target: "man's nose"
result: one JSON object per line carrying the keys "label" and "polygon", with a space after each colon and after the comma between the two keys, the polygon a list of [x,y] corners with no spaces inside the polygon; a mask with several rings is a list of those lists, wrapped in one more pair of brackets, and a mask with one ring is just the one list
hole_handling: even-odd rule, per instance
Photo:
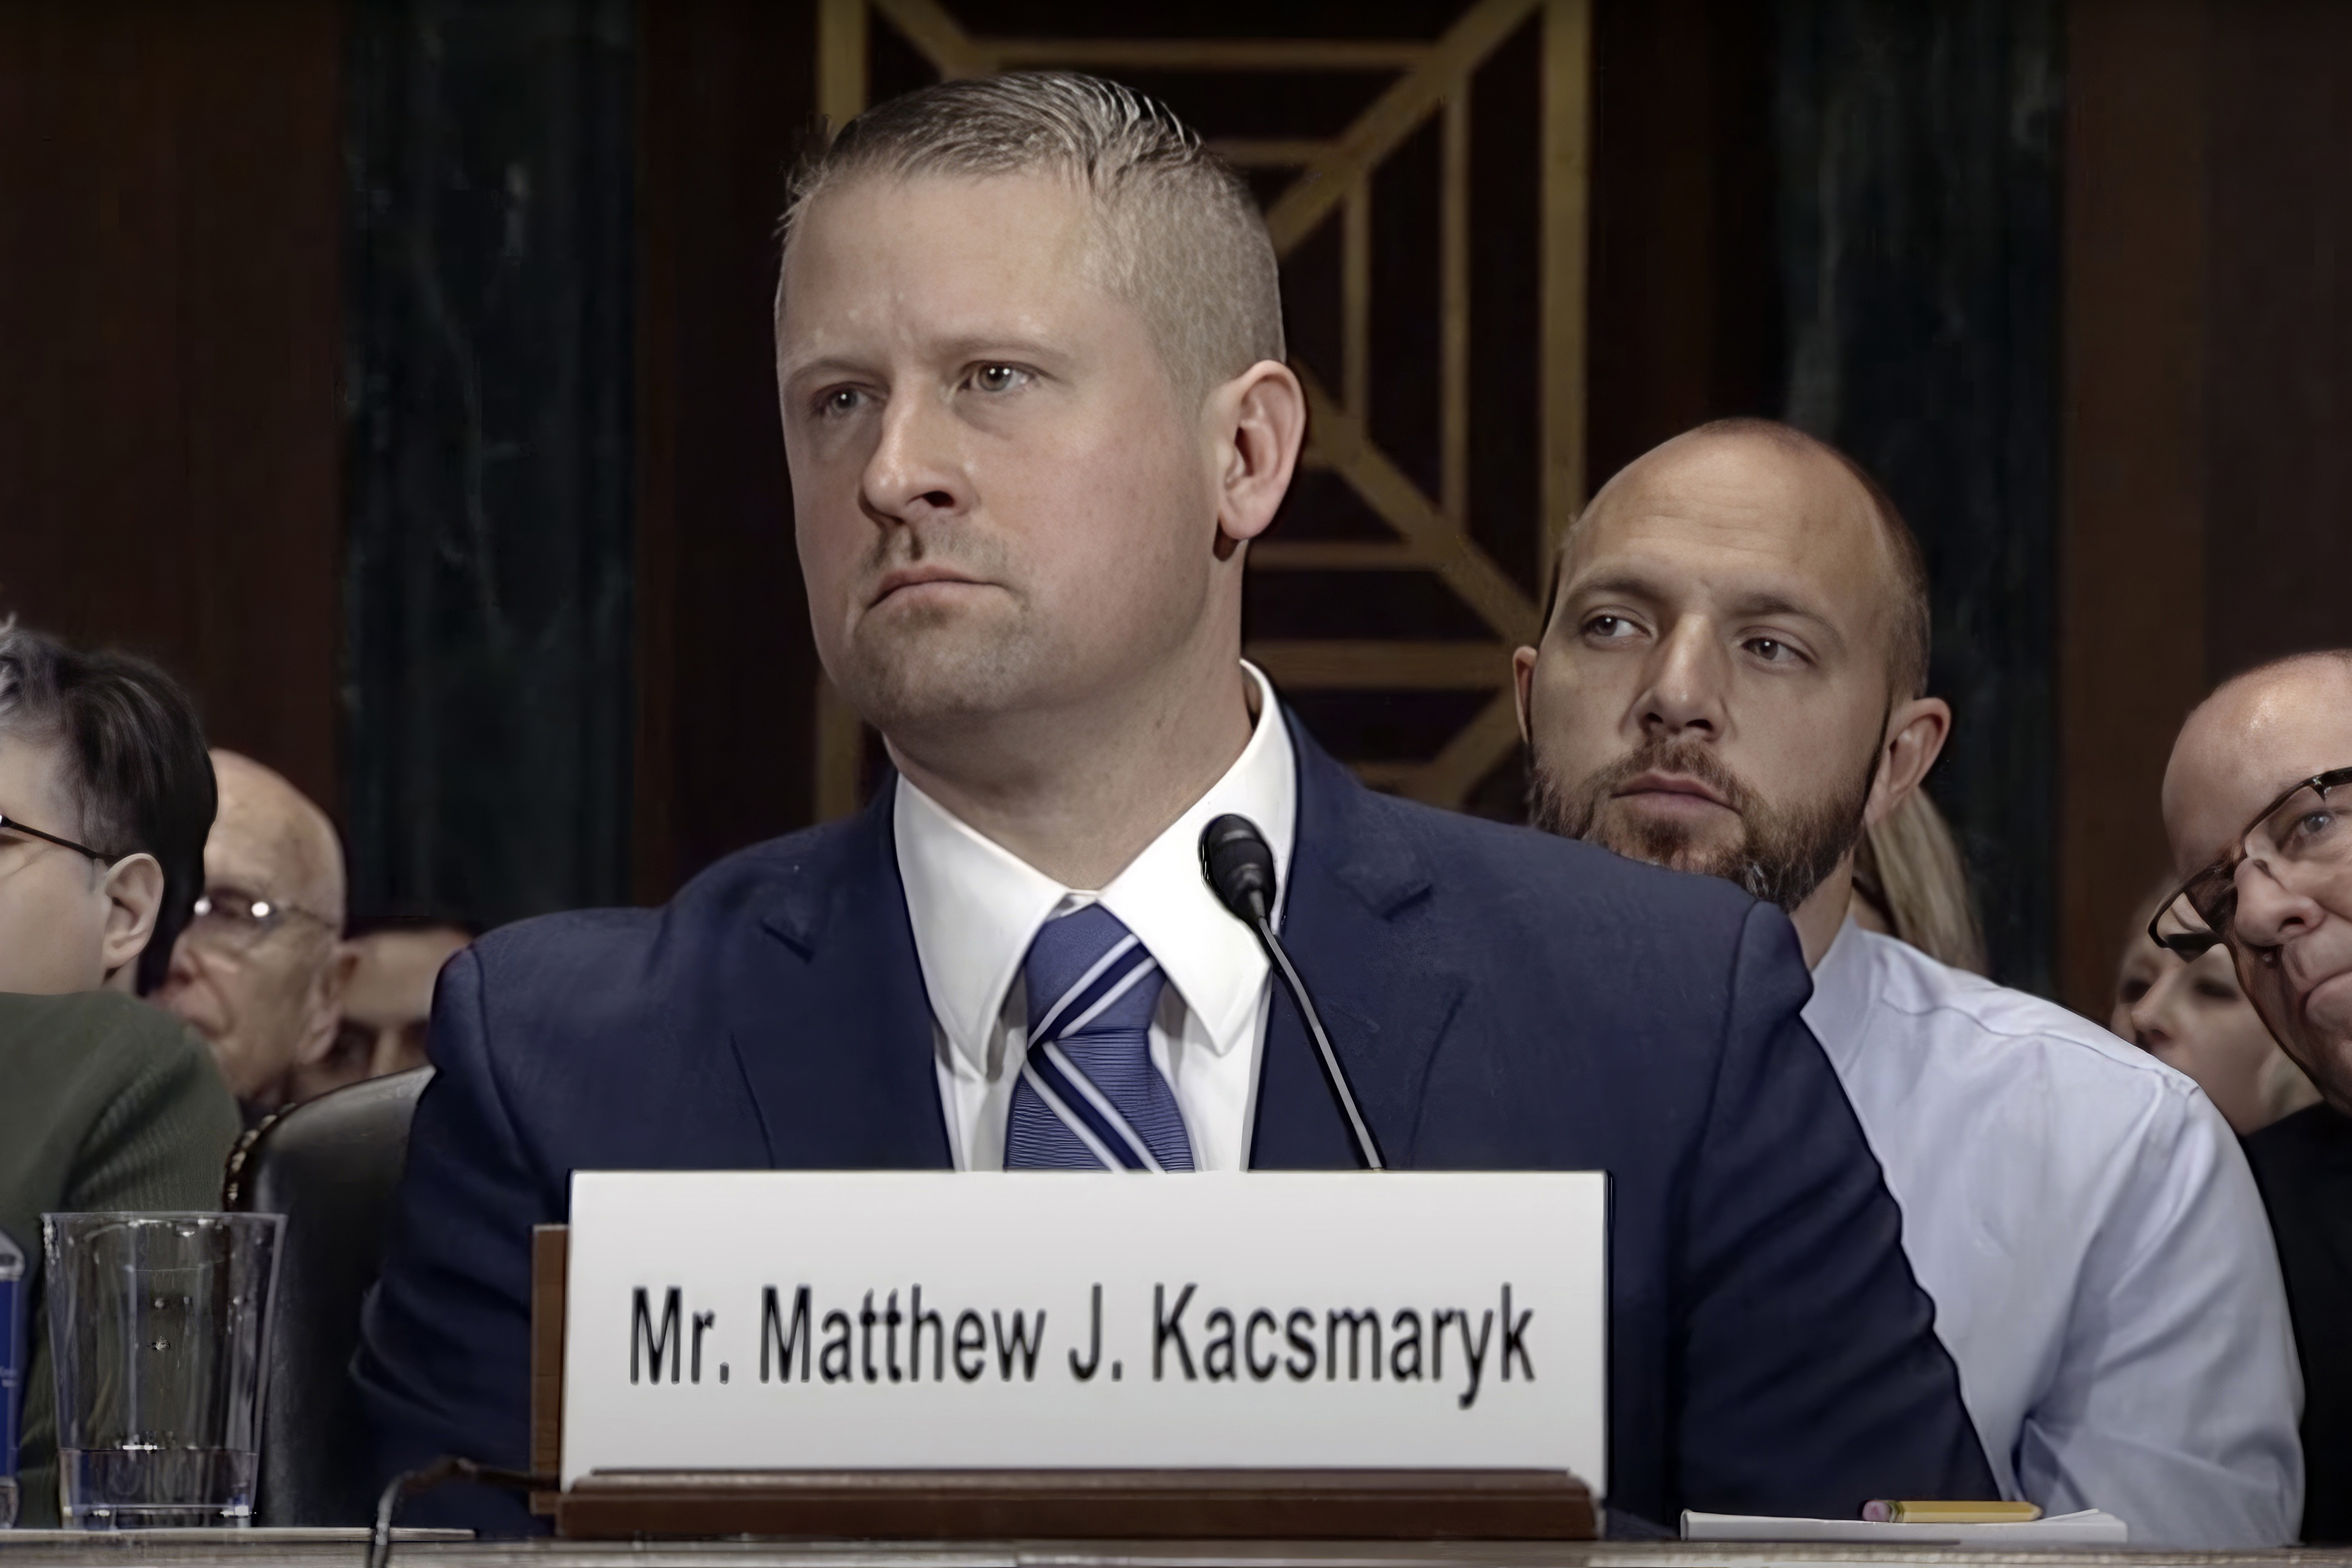
{"label": "man's nose", "polygon": [[184,984],[194,981],[197,974],[197,964],[192,951],[194,945],[183,932],[175,941],[164,976],[164,985],[169,986]]}
{"label": "man's nose", "polygon": [[917,395],[892,397],[883,411],[879,437],[860,478],[860,499],[865,511],[878,524],[914,523],[933,513],[961,511],[970,505],[969,487],[956,449],[951,418],[932,398]]}
{"label": "man's nose", "polygon": [[1687,621],[1679,624],[1662,640],[1654,657],[1650,683],[1641,699],[1640,725],[1645,734],[1671,738],[1695,730],[1718,738],[1724,727],[1723,683],[1726,672],[1719,649],[1705,623]]}
{"label": "man's nose", "polygon": [[2235,907],[2230,932],[2236,939],[2257,950],[2277,949],[2319,924],[2325,918],[2325,911],[2314,899],[2281,881],[2265,863],[2252,859],[2239,866],[2235,886]]}

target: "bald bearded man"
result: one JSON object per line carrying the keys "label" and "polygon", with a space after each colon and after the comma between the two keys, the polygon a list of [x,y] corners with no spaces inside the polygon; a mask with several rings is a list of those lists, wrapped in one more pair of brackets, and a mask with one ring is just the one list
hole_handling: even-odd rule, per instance
{"label": "bald bearded man", "polygon": [[334,828],[323,811],[278,773],[238,753],[215,749],[212,754],[219,789],[219,810],[205,847],[205,890],[179,941],[157,999],[203,1036],[251,1121],[288,1103],[290,1074],[323,1058],[333,1044],[353,959],[340,941],[346,900],[342,854]]}
{"label": "bald bearded man", "polygon": [[2149,933],[2185,958],[2226,942],[2242,990],[2284,1050],[2309,1075],[2324,1100],[2251,1136],[2245,1145],[2277,1236],[2306,1384],[2302,1432],[2309,1482],[2302,1531],[2305,1542],[2352,1542],[2352,1338],[2344,1326],[2352,1313],[2352,650],[2301,656],[2269,665],[2223,684],[2190,717],[2178,738],[2163,785],[2163,810],[2182,893],[2165,901]]}
{"label": "bald bearded man", "polygon": [[1693,431],[1641,458],[1604,488],[1568,538],[1543,647],[1517,653],[1520,719],[1530,745],[1537,825],[1654,863],[1725,878],[1789,911],[1815,976],[1804,1018],[1830,1057],[1903,1211],[1904,1241],[2003,1490],[2058,1512],[2096,1506],[2126,1519],[2135,1545],[2255,1548],[2291,1540],[2301,1500],[2295,1369],[2278,1273],[2244,1160],[2223,1121],[2189,1080],[2060,1007],[1950,967],[1851,921],[1853,858],[1862,835],[1912,798],[1942,747],[1952,715],[1926,688],[1929,623],[1924,567],[1908,529],[1878,488],[1834,449],[1783,425],[1737,420]]}

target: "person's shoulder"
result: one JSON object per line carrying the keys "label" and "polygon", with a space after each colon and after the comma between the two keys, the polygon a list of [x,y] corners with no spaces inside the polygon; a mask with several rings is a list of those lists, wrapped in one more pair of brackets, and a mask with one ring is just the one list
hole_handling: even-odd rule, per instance
{"label": "person's shoulder", "polygon": [[208,1047],[175,1016],[157,1006],[115,992],[90,992],[57,995],[0,994],[0,1059],[5,1059],[10,1079],[17,1083],[50,1071],[108,1084],[127,1081],[155,1073],[199,1066],[209,1061]]}
{"label": "person's shoulder", "polygon": [[[16,1141],[68,1157],[71,1180],[82,1180],[125,1140],[168,1148],[182,1175],[193,1170],[195,1193],[218,1181],[218,1163],[239,1131],[241,1119],[205,1042],[163,1008],[119,993],[96,992],[51,996],[0,994],[0,1074],[8,1089],[0,1099],[0,1146]],[[185,1206],[184,1192],[178,1203],[142,1202],[113,1206]]]}
{"label": "person's shoulder", "polygon": [[1445,810],[1367,791],[1362,823],[1374,832],[1411,845],[1420,852],[1433,881],[1475,898],[1487,898],[1517,917],[1533,909],[1572,917],[1638,922],[1647,916],[1695,935],[1694,922],[1737,932],[1758,901],[1727,879],[1665,869],[1591,844],[1539,830]]}
{"label": "person's shoulder", "polygon": [[668,906],[672,914],[691,915],[756,909],[814,890],[822,894],[836,880],[866,868],[860,858],[878,847],[877,815],[887,807],[877,804],[856,816],[819,825],[748,847],[720,858],[691,879]]}
{"label": "person's shoulder", "polygon": [[795,895],[820,889],[845,868],[845,855],[855,820],[819,826],[735,851],[700,871],[666,904],[656,908],[604,908],[566,911],[524,919],[494,929],[470,945],[485,973],[501,984],[585,984],[600,988],[641,980],[664,963],[694,952],[715,935],[757,922],[769,910]]}
{"label": "person's shoulder", "polygon": [[2325,1102],[2306,1107],[2250,1134],[2242,1141],[2258,1176],[2275,1173],[2299,1173],[2322,1168],[2352,1168],[2352,1120]]}
{"label": "person's shoulder", "polygon": [[545,1057],[572,1061],[582,1052],[632,1055],[726,1004],[746,963],[756,961],[759,928],[796,909],[819,908],[849,863],[843,853],[858,820],[825,825],[734,852],[701,871],[662,907],[592,909],[537,916],[494,928],[449,963],[436,994],[434,1052],[471,1050],[473,1041],[511,1065]]}
{"label": "person's shoulder", "polygon": [[2068,1112],[2097,1119],[2108,1116],[2189,1115],[2200,1095],[2192,1079],[2087,1019],[2052,1001],[1951,966],[1894,937],[1856,930],[1848,934],[1864,944],[1877,971],[1879,1005],[1915,1022],[1927,1047],[1942,1052],[1949,1063],[1996,1077],[2022,1095],[2077,1097]]}

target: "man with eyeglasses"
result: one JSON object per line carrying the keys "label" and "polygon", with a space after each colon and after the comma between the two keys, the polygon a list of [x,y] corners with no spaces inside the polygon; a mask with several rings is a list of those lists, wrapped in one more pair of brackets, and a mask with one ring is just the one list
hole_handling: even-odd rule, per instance
{"label": "man with eyeglasses", "polygon": [[2304,1541],[2352,1542],[2352,1338],[2343,1328],[2352,1318],[2352,650],[2298,656],[2252,671],[2221,686],[2189,718],[2178,739],[2163,784],[2163,812],[2180,888],[2150,922],[2151,938],[2187,958],[2226,943],[2245,993],[2282,1047],[2320,1089],[2324,1101],[2252,1135],[2245,1145],[2276,1237],[2303,1364],[2306,1397],[2302,1426],[2307,1479]]}
{"label": "man with eyeglasses", "polygon": [[295,1075],[323,1058],[333,1045],[355,954],[341,942],[346,899],[344,867],[339,839],[326,814],[279,773],[251,759],[226,750],[211,754],[219,784],[219,811],[204,848],[205,887],[187,928],[180,936],[158,999],[205,1038],[250,1121],[257,1121],[291,1100]]}
{"label": "man with eyeglasses", "polygon": [[0,1226],[26,1256],[27,1374],[22,1383],[21,1524],[55,1522],[53,1394],[42,1290],[39,1216],[48,1211],[208,1209],[218,1207],[226,1157],[238,1131],[235,1105],[202,1042],[166,1014],[114,991],[152,990],[200,887],[203,845],[214,814],[215,784],[191,702],[165,675],[134,659],[82,653],[0,622]]}

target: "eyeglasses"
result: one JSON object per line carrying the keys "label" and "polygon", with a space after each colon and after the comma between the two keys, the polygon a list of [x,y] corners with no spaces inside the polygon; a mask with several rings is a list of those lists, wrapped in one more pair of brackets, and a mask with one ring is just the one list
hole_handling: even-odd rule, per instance
{"label": "eyeglasses", "polygon": [[200,943],[237,952],[248,952],[289,921],[307,921],[333,934],[338,923],[294,905],[264,899],[238,889],[208,889],[195,901],[185,935]]}
{"label": "eyeglasses", "polygon": [[102,865],[111,865],[115,858],[82,844],[27,826],[16,818],[0,814],[0,833],[14,833],[65,848],[89,858]]}
{"label": "eyeglasses", "polygon": [[2161,904],[2147,928],[2149,940],[2189,961],[2231,939],[2237,903],[2237,876],[2244,863],[2252,858],[2276,876],[2280,868],[2316,868],[2339,867],[2352,862],[2352,795],[2341,803],[2332,797],[2352,781],[2352,766],[2316,774],[2290,787],[2256,816],[2231,851],[2192,876]]}

